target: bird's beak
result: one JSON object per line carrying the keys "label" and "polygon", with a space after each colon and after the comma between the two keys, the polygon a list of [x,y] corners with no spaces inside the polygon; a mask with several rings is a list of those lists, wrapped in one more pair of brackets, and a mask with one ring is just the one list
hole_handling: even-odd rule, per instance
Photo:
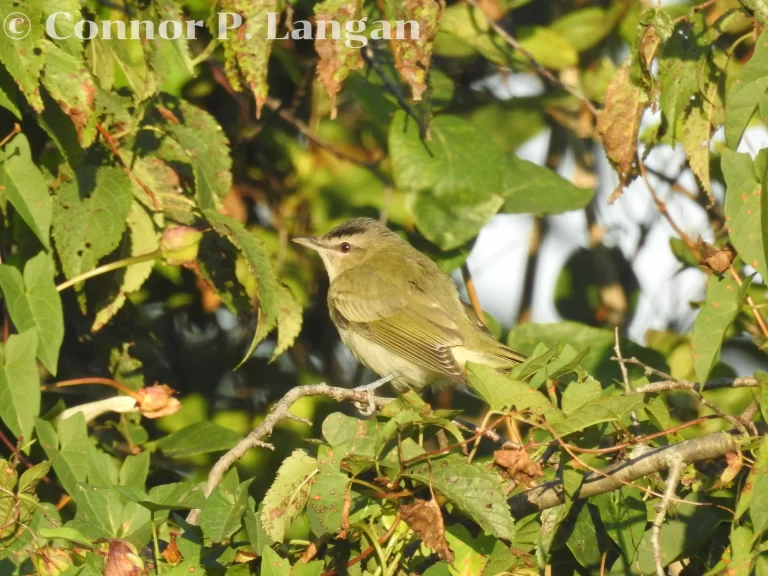
{"label": "bird's beak", "polygon": [[320,245],[315,237],[299,237],[291,240],[296,243],[316,251],[321,249]]}

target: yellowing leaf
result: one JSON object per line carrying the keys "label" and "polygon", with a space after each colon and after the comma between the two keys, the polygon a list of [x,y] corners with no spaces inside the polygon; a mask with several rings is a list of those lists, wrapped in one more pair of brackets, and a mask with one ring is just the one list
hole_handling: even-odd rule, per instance
{"label": "yellowing leaf", "polygon": [[639,127],[642,113],[646,106],[642,92],[631,84],[629,76],[629,64],[625,63],[617,71],[605,95],[605,108],[598,113],[597,127],[607,155],[619,175],[619,185],[609,201],[615,200],[620,194],[622,189],[634,176],[637,170],[635,163]]}
{"label": "yellowing leaf", "polygon": [[[363,63],[359,47],[347,47],[344,42],[332,38],[330,34],[326,33],[324,38],[320,38],[320,34],[316,35],[315,48],[320,58],[317,68],[317,76],[329,95],[332,107],[331,118],[336,118],[336,96],[340,90],[342,84],[352,71],[362,67]],[[314,6],[315,18],[318,26],[325,21],[330,26],[336,22],[342,30],[346,30],[347,23],[359,19],[362,7],[360,0],[326,0]]]}
{"label": "yellowing leaf", "polygon": [[311,488],[311,480],[319,471],[318,462],[301,450],[297,449],[283,462],[271,487],[263,499],[264,504],[261,519],[262,525],[268,536],[277,542],[282,542],[286,532],[306,504]]}

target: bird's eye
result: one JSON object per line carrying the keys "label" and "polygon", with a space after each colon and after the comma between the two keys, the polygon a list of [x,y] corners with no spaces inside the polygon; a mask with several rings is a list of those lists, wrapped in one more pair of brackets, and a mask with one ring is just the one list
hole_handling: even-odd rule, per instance
{"label": "bird's eye", "polygon": [[349,253],[352,247],[351,244],[347,242],[344,242],[340,244],[339,248],[342,253]]}

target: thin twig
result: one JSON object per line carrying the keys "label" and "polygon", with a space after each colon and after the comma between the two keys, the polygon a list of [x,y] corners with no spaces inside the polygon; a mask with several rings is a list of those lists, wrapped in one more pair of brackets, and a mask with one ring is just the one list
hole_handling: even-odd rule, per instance
{"label": "thin twig", "polygon": [[[745,298],[764,336],[768,339],[768,327],[759,309],[755,304],[752,298],[749,294],[746,294]],[[742,287],[743,282],[739,275],[734,269],[733,265],[729,265],[729,271],[733,279],[735,280],[739,287]]]}
{"label": "thin twig", "polygon": [[479,299],[474,282],[466,262],[461,267],[461,271],[465,284],[470,303],[473,310],[479,321],[485,326],[484,315]]}
{"label": "thin twig", "polygon": [[[681,381],[686,383],[676,388],[688,390],[695,396],[701,404],[709,408],[716,414],[725,419],[735,428],[745,436],[749,436],[745,423],[739,418],[725,412],[716,404],[705,398],[697,388],[695,384],[685,381]],[[656,375],[665,379],[665,382],[682,382],[669,374],[649,366],[634,357],[622,361],[642,367],[647,375]],[[638,393],[638,388],[631,393]],[[643,386],[643,388],[648,392],[647,386]],[[613,360],[620,360],[616,357],[612,357]]]}
{"label": "thin twig", "polygon": [[133,172],[129,167],[120,154],[117,142],[113,136],[106,130],[102,124],[98,123],[95,126],[110,148],[118,163],[123,169],[142,189],[146,193],[153,205],[153,207],[156,211],[160,209],[160,205],[154,192],[137,176]]}
{"label": "thin twig", "polygon": [[[629,378],[628,371],[620,347],[619,328],[615,326],[614,333],[615,341],[614,350],[616,354],[616,358],[620,366],[624,384],[625,391],[628,395],[632,393],[632,389]],[[632,411],[630,414],[631,424],[635,435],[639,435],[641,433],[639,423],[636,412]]]}
{"label": "thin twig", "polygon": [[0,147],[2,147],[16,135],[21,133],[21,128],[19,124],[15,123],[13,128],[10,133],[3,138],[0,142]]}
{"label": "thin twig", "polygon": [[666,219],[669,224],[678,235],[682,239],[686,246],[696,258],[697,260],[701,260],[701,254],[696,244],[677,224],[671,216],[667,209],[665,202],[660,199],[651,183],[644,163],[639,157],[637,161],[641,175],[647,186],[656,206],[658,212]]}
{"label": "thin twig", "polygon": [[[231,466],[236,462],[250,449],[258,446],[275,450],[273,446],[262,439],[271,434],[274,428],[279,422],[289,419],[295,420],[300,418],[290,412],[291,407],[298,399],[310,396],[326,396],[338,402],[349,401],[367,404],[369,397],[367,391],[361,390],[332,387],[324,383],[295,387],[287,392],[277,403],[261,424],[220,458],[210,471],[204,492],[206,497],[210,495],[222,479]],[[194,525],[198,520],[200,513],[199,509],[191,510],[186,521]],[[377,408],[380,409],[391,400],[387,398],[371,396]],[[306,423],[306,419],[300,419]]]}
{"label": "thin twig", "polygon": [[660,502],[657,506],[657,513],[653,521],[651,532],[651,541],[656,571],[657,576],[665,576],[663,560],[662,559],[660,539],[661,529],[664,522],[670,501],[674,498],[675,492],[680,480],[686,465],[685,461],[678,454],[670,454],[667,458],[667,465],[669,472],[666,482],[664,494]]}
{"label": "thin twig", "polygon": [[548,70],[526,49],[488,13],[483,5],[473,0],[464,0],[467,4],[479,10],[485,17],[488,23],[501,38],[517,51],[524,56],[535,69],[537,73],[555,85],[560,87],[581,101],[588,110],[596,117],[598,112],[594,105],[583,94],[564,84]]}

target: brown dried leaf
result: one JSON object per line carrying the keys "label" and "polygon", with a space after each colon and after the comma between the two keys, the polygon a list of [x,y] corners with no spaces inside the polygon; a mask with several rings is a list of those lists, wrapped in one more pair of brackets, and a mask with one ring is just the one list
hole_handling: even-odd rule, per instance
{"label": "brown dried leaf", "polygon": [[318,32],[315,41],[315,48],[320,58],[317,68],[317,74],[318,78],[325,88],[331,100],[332,109],[331,114],[332,119],[336,117],[336,96],[340,90],[342,84],[352,71],[361,67],[363,63],[359,48],[347,47],[344,42],[332,38],[330,31],[333,22],[338,22],[341,31],[346,30],[347,22],[359,19],[361,12],[361,0],[326,0],[316,5],[314,9],[318,28],[322,26],[321,21],[327,22],[325,38],[320,38]]}
{"label": "brown dried leaf", "polygon": [[234,89],[241,90],[243,82],[250,88],[254,95],[256,107],[256,117],[260,117],[261,111],[268,94],[268,84],[267,80],[268,64],[273,40],[270,39],[268,13],[276,13],[280,11],[280,0],[222,0],[222,11],[237,13],[243,18],[243,23],[227,41],[223,42],[226,57],[225,70],[230,83]]}
{"label": "brown dried leaf", "polygon": [[106,564],[103,572],[104,576],[142,576],[147,574],[143,562],[136,552],[136,549],[129,542],[119,539],[110,540]]}
{"label": "brown dried leaf", "polygon": [[163,558],[170,564],[173,566],[175,566],[180,563],[183,557],[178,549],[175,540],[168,545],[162,553]]}
{"label": "brown dried leaf", "polygon": [[[405,29],[405,38],[399,39],[395,38],[393,33],[390,43],[395,60],[395,66],[406,84],[411,87],[413,100],[419,101],[427,87],[426,82],[428,76],[432,53],[433,40],[438,30],[438,25],[442,17],[445,6],[444,0],[384,0],[382,8],[384,15],[395,31],[396,22],[416,21],[419,27],[418,38],[410,39],[411,31],[410,26]],[[484,0],[491,11],[499,17],[503,16],[503,12],[493,0]],[[492,10],[492,6],[496,6],[496,10]]]}
{"label": "brown dried leaf", "polygon": [[494,452],[494,463],[500,467],[506,470],[508,475],[517,483],[530,488],[536,485],[535,479],[544,476],[540,464],[530,459],[529,455],[522,449],[517,450],[498,450]]}
{"label": "brown dried leaf", "polygon": [[629,63],[624,63],[616,72],[605,94],[605,108],[598,113],[597,126],[607,155],[619,177],[619,185],[609,199],[609,203],[619,197],[622,190],[637,173],[636,158],[638,134],[642,113],[647,104],[644,94],[630,82]]}
{"label": "brown dried leaf", "polygon": [[721,247],[717,247],[706,242],[699,236],[697,242],[697,246],[702,256],[701,264],[713,270],[718,274],[724,273],[730,266],[735,258],[735,252],[728,244]]}
{"label": "brown dried leaf", "polygon": [[430,500],[418,500],[414,503],[409,505],[400,505],[401,517],[406,523],[422,540],[426,546],[436,551],[441,559],[453,563],[454,555],[445,538],[445,526],[440,508],[434,497]]}

